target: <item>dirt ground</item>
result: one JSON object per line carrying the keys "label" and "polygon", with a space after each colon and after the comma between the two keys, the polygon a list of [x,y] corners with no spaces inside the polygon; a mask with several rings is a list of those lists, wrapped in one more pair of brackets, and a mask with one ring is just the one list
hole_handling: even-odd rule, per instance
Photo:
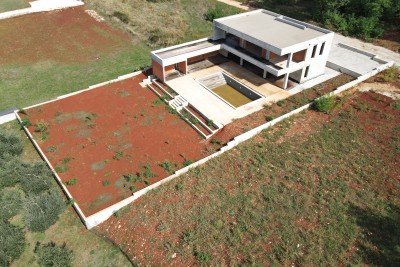
{"label": "dirt ground", "polygon": [[125,198],[131,194],[170,175],[174,171],[215,151],[220,145],[207,142],[192,128],[177,115],[168,113],[166,106],[150,89],[142,88],[139,84],[146,76],[141,74],[132,78],[57,101],[27,110],[27,116],[32,124],[29,129],[64,182],[86,216],[90,215]]}
{"label": "dirt ground", "polygon": [[[185,190],[158,194],[151,194],[128,206],[121,217],[110,219],[96,228],[101,233],[123,247],[132,260],[140,264],[161,264],[171,266],[190,266],[199,264],[194,257],[181,257],[185,252],[185,235],[182,234],[185,229],[190,229],[192,225],[179,226],[181,222],[172,219],[180,216],[189,217],[197,213],[196,207],[201,208],[196,203],[200,202],[206,205],[218,205],[219,199],[210,199],[205,195],[201,193],[195,195],[190,191],[190,187],[200,184],[199,178],[192,173],[185,176]],[[393,126],[398,126],[400,115],[400,110],[393,108],[394,99],[372,92],[357,92],[356,90],[344,97],[344,103],[331,114],[327,114],[310,111],[296,117],[280,139],[275,141],[277,147],[287,139],[296,140],[304,140],[321,129],[323,125],[347,114],[353,114],[354,109],[360,111],[355,114],[358,118],[357,122],[364,131],[362,137],[367,139],[376,146],[381,146],[386,142],[392,142],[393,134]],[[397,190],[392,181],[398,179],[398,169],[394,168],[388,174],[387,169],[381,169],[382,174],[391,177],[383,181],[368,180],[375,189],[390,198]],[[219,247],[214,247],[213,259],[218,258],[217,262],[230,262],[230,260],[240,260],[240,255],[226,255],[224,251],[224,244]],[[226,181],[221,183],[228,195],[240,184],[243,179],[252,179],[252,174],[248,173],[246,178],[236,177],[237,180],[226,177]],[[236,169],[245,168],[237,163],[235,158],[236,150],[228,152],[233,161],[226,168],[227,172],[234,173]],[[311,231],[316,227],[303,218],[296,221],[294,225]],[[388,151],[380,155],[390,164],[396,164],[393,160],[393,155]],[[215,175],[223,175],[224,171],[208,166],[207,171],[211,171]],[[271,252],[273,237],[265,246],[265,252]],[[185,214],[175,215],[175,206],[179,206]],[[318,155],[314,156],[313,168],[319,162]],[[254,137],[260,142],[265,141],[261,136]],[[388,121],[382,119],[382,115],[394,124],[387,125]],[[245,235],[242,246],[248,246]],[[379,136],[380,143],[376,143],[375,136]],[[272,131],[279,131],[279,127],[273,127]],[[207,190],[214,190],[211,183]],[[214,218],[202,218],[206,220],[214,221]],[[164,230],[163,225],[168,225],[168,230]],[[350,186],[361,186],[356,184],[350,184]],[[348,124],[341,127],[349,127]],[[224,162],[229,161],[225,157]],[[162,202],[162,206],[157,204]]]}
{"label": "dirt ground", "polygon": [[34,63],[38,61],[45,60],[69,63],[85,62],[98,59],[103,52],[111,53],[117,50],[130,41],[129,36],[117,30],[110,27],[106,24],[97,21],[86,13],[83,7],[78,7],[46,12],[45,16],[41,13],[31,14],[4,20],[0,20],[0,65],[5,64],[19,64]]}

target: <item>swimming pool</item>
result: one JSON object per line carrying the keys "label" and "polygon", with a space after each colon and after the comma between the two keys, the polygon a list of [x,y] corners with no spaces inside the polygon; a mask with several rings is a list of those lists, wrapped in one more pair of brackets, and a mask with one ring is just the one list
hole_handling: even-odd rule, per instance
{"label": "swimming pool", "polygon": [[247,104],[262,97],[260,95],[242,83],[236,80],[229,75],[223,72],[218,72],[205,77],[200,78],[196,80],[201,84],[201,85],[226,102],[234,108],[238,108]]}

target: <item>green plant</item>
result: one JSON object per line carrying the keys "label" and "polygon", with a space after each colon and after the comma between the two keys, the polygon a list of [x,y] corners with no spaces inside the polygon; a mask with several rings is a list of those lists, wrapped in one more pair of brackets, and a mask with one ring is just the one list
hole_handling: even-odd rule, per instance
{"label": "green plant", "polygon": [[185,110],[184,109],[181,113],[183,117],[189,121],[191,123],[195,125],[199,123],[199,122],[196,117],[192,115],[192,114]]}
{"label": "green plant", "polygon": [[119,160],[124,156],[124,152],[122,151],[116,151],[113,157],[114,160]]}
{"label": "green plant", "polygon": [[59,266],[68,267],[72,266],[74,255],[73,251],[66,247],[65,241],[61,246],[57,245],[52,241],[44,245],[37,241],[34,252],[40,265],[44,267],[52,267]]}
{"label": "green plant", "polygon": [[208,118],[207,122],[207,126],[212,127],[214,126],[214,124],[213,120],[209,120]]}
{"label": "green plant", "polygon": [[218,5],[212,8],[209,8],[205,14],[204,15],[204,19],[211,22],[215,19],[217,19],[226,16],[225,12],[224,11],[221,7],[221,6]]}
{"label": "green plant", "polygon": [[176,164],[174,164],[167,160],[166,160],[160,164],[158,165],[162,168],[168,173],[171,174],[174,172],[174,167],[176,167]]}
{"label": "green plant", "polygon": [[211,145],[212,144],[216,144],[221,145],[223,144],[223,141],[222,141],[214,138],[210,140]]}
{"label": "green plant", "polygon": [[0,250],[0,264],[3,266],[10,266],[13,261],[19,258],[22,254],[24,250],[26,241],[25,240],[25,235],[23,229],[16,226],[10,224],[8,221],[1,218],[0,221],[0,245],[1,243]]}
{"label": "green plant", "polygon": [[120,212],[119,211],[115,211],[114,214],[115,217],[118,218],[120,217]]}
{"label": "green plant", "polygon": [[185,159],[183,163],[183,166],[186,167],[192,164],[193,162],[191,160]]}
{"label": "green plant", "polygon": [[392,108],[393,107],[398,110],[400,110],[400,100],[397,100],[391,103]]}
{"label": "green plant", "polygon": [[274,116],[270,115],[269,115],[267,116],[266,117],[266,121],[268,122],[274,120]]}
{"label": "green plant", "polygon": [[194,254],[194,255],[196,259],[200,264],[204,264],[208,262],[212,259],[212,256],[209,254],[205,252],[201,252],[197,251]]}
{"label": "green plant", "polygon": [[32,124],[29,118],[26,117],[21,119],[21,123],[22,127],[28,127],[32,125]]}
{"label": "green plant", "polygon": [[398,79],[399,79],[400,75],[400,71],[399,67],[395,66],[392,66],[387,69],[382,73],[383,79],[386,82],[392,82]]}
{"label": "green plant", "polygon": [[106,186],[110,185],[110,181],[108,180],[104,180],[103,182],[102,180],[102,185],[105,186]]}
{"label": "green plant", "polygon": [[71,186],[77,184],[78,180],[79,179],[74,178],[69,180],[66,182],[66,185]]}
{"label": "green plant", "polygon": [[279,100],[277,103],[278,106],[281,107],[285,105],[285,101],[283,100]]}
{"label": "green plant", "polygon": [[113,14],[113,16],[117,18],[121,21],[126,24],[129,23],[129,19],[128,15],[124,13],[119,11],[115,11]]}
{"label": "green plant", "polygon": [[317,111],[321,112],[328,113],[333,109],[335,105],[335,101],[333,96],[324,96],[326,97],[322,97],[314,101],[313,105],[312,103],[312,108]]}
{"label": "green plant", "polygon": [[38,195],[28,197],[24,202],[24,222],[28,229],[34,232],[43,232],[46,230],[57,221],[60,214],[65,208],[66,206],[60,193],[57,188],[52,190],[46,191]]}
{"label": "green plant", "polygon": [[39,132],[41,133],[45,132],[48,128],[49,127],[49,123],[43,120],[40,120],[35,123],[35,129],[34,127],[35,132]]}
{"label": "green plant", "polygon": [[175,189],[178,191],[182,191],[184,188],[185,187],[181,184],[177,184],[176,186],[175,184]]}
{"label": "green plant", "polygon": [[136,187],[132,185],[132,186],[129,187],[129,188],[132,193],[135,192],[136,188]]}
{"label": "green plant", "polygon": [[177,114],[177,111],[173,108],[170,106],[168,105],[165,107],[168,113],[173,114]]}

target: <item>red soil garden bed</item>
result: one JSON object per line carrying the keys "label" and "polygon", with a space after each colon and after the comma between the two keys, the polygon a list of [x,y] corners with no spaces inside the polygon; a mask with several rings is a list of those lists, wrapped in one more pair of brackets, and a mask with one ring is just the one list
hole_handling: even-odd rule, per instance
{"label": "red soil garden bed", "polygon": [[149,88],[143,88],[139,84],[146,76],[141,74],[132,78],[88,91],[69,97],[29,109],[20,114],[23,120],[28,120],[32,125],[27,127],[55,169],[86,216],[90,215],[115,203],[129,196],[135,191],[139,190],[168,176],[174,171],[211,153],[215,152],[220,146],[206,141],[191,127],[176,114],[170,114],[164,103]]}

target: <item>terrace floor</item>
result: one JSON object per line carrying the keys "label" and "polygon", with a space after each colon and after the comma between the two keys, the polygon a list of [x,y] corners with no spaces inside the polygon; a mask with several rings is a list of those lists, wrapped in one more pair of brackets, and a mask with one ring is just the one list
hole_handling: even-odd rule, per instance
{"label": "terrace floor", "polygon": [[[168,85],[181,95],[206,116],[214,121],[225,125],[236,119],[241,118],[261,109],[265,104],[269,104],[286,98],[292,94],[267,80],[231,61],[217,65],[202,63],[204,68],[199,68],[193,67],[187,75],[173,79],[167,82]],[[262,95],[263,97],[239,108],[234,108],[216,96],[197,82],[196,79],[204,77],[219,72],[225,72],[240,82]]]}

